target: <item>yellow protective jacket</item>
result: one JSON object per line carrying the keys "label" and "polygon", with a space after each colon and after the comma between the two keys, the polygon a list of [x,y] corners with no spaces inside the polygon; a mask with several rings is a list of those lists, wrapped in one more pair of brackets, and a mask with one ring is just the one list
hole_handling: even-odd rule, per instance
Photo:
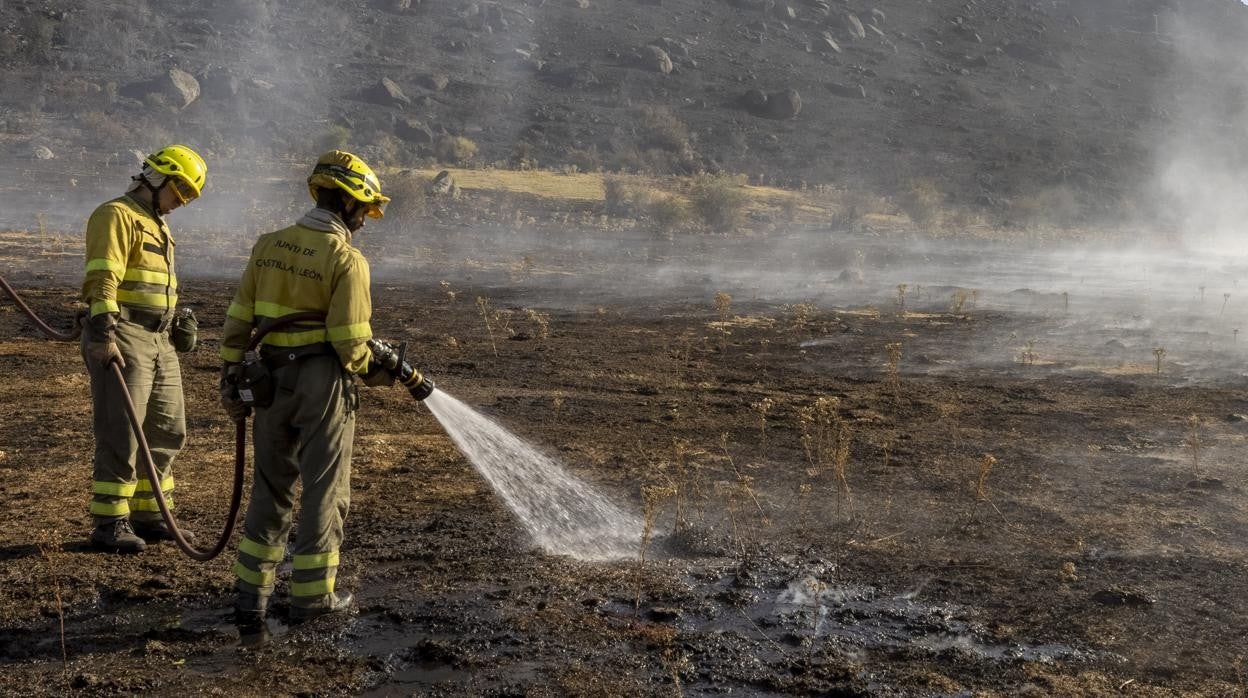
{"label": "yellow protective jacket", "polygon": [[223,331],[220,354],[225,362],[240,362],[253,329],[292,313],[312,311],[326,313],[325,322],[302,322],[287,331],[274,331],[265,336],[263,344],[280,347],[297,347],[330,341],[347,371],[362,375],[367,369],[372,354],[365,343],[372,337],[370,324],[371,306],[369,266],[361,253],[350,244],[351,233],[335,215],[316,208],[293,226],[261,236],[253,248],[238,289],[228,309]]}
{"label": "yellow protective jacket", "polygon": [[121,305],[162,314],[173,310],[177,301],[177,284],[174,261],[175,243],[165,222],[152,211],[129,196],[123,196],[100,205],[89,218],[86,234],[86,264],[81,299],[90,306],[90,315],[94,317],[103,313],[118,313]]}

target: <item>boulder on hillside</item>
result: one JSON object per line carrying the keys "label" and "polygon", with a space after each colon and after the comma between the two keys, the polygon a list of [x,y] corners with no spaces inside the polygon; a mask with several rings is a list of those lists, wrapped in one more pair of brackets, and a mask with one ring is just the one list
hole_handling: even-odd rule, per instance
{"label": "boulder on hillside", "polygon": [[770,93],[767,100],[767,110],[769,118],[780,119],[793,119],[801,112],[802,103],[799,93],[793,88],[781,91]]}
{"label": "boulder on hillside", "polygon": [[143,100],[152,95],[160,97],[167,104],[177,110],[185,109],[201,95],[200,83],[191,74],[177,68],[172,68],[164,74],[156,78],[126,85],[118,92],[123,96]]}
{"label": "boulder on hillside", "polygon": [[202,75],[199,79],[203,98],[227,100],[237,96],[240,85],[238,78],[225,70],[214,70]]}
{"label": "boulder on hillside", "polygon": [[815,45],[819,50],[825,52],[830,51],[838,54],[842,52],[840,45],[828,31],[822,31],[818,40],[816,40]]}
{"label": "boulder on hillside", "polygon": [[637,64],[644,69],[653,72],[658,72],[664,74],[670,74],[673,66],[670,56],[664,49],[654,45],[647,45],[638,50],[636,60]]}
{"label": "boulder on hillside", "polygon": [[860,19],[855,14],[848,13],[845,18],[846,28],[850,35],[858,39],[864,39],[866,36],[866,30]]}
{"label": "boulder on hillside", "polygon": [[394,134],[403,141],[424,145],[432,144],[434,140],[434,133],[430,128],[419,120],[408,118],[397,118],[394,124]]}
{"label": "boulder on hillside", "polygon": [[433,73],[422,75],[417,79],[417,83],[421,86],[434,91],[443,91],[449,84],[449,79],[446,75]]}
{"label": "boulder on hillside", "polygon": [[754,89],[747,91],[741,98],[741,103],[747,111],[756,116],[773,119],[782,120],[795,118],[800,112],[802,107],[802,100],[797,90],[790,88],[769,93],[765,93],[760,90]]}
{"label": "boulder on hillside", "polygon": [[435,196],[442,196],[449,197],[453,199],[458,197],[459,192],[459,188],[452,175],[447,170],[443,170],[436,175],[431,181],[428,188],[428,194]]}
{"label": "boulder on hillside", "polygon": [[686,59],[690,58],[690,51],[687,43],[667,37],[661,37],[650,43],[650,45],[659,47],[668,53],[669,57],[681,58]]}
{"label": "boulder on hillside", "polygon": [[399,86],[391,79],[382,77],[377,84],[365,90],[362,95],[364,100],[372,103],[387,106],[405,106],[411,104],[411,99],[405,95]]}
{"label": "boulder on hillside", "polygon": [[753,113],[761,112],[765,110],[768,98],[766,94],[762,91],[757,89],[749,89],[741,98],[742,105],[749,111]]}

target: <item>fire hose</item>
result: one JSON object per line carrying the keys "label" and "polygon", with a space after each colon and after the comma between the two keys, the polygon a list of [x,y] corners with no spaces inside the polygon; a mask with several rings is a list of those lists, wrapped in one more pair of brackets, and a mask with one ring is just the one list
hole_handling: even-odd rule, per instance
{"label": "fire hose", "polygon": [[[209,550],[201,550],[190,544],[177,526],[176,520],[160,487],[152,488],[157,505],[175,543],[188,557],[201,562],[213,559],[225,549],[232,535],[241,503],[246,457],[246,417],[235,422],[235,469],[228,515],[221,535]],[[115,361],[109,364],[109,371],[116,378],[124,399],[124,405],[132,430],[136,437],[145,472],[150,482],[155,483],[160,481],[136,408],[127,388],[120,366]],[[61,341],[72,341],[80,337],[82,330],[81,324],[68,333],[57,331],[42,320],[24,301],[4,278],[0,276],[0,286],[26,316],[49,338]],[[307,312],[288,315],[252,334],[247,351],[253,351],[267,333],[301,321],[324,319],[323,313]]]}

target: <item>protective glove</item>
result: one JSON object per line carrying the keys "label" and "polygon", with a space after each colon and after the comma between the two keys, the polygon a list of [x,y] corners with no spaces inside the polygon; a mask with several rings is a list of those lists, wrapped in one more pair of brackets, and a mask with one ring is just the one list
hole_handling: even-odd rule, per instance
{"label": "protective glove", "polygon": [[120,368],[125,368],[126,364],[115,339],[111,335],[106,338],[96,339],[87,342],[85,346],[84,355],[89,367],[93,370],[106,370],[112,362],[116,362]]}
{"label": "protective glove", "polygon": [[127,365],[116,341],[115,330],[117,323],[116,315],[109,313],[103,313],[92,318],[88,321],[86,329],[87,339],[83,347],[84,359],[91,370],[106,370],[114,361],[123,369]]}
{"label": "protective glove", "polygon": [[370,387],[387,387],[395,384],[395,377],[394,373],[397,367],[398,356],[394,349],[388,343],[375,339],[368,342],[371,355],[366,371],[360,376],[363,383]]}
{"label": "protective glove", "polygon": [[198,322],[191,308],[178,308],[170,328],[170,340],[176,351],[182,353],[193,351],[197,344],[197,336]]}
{"label": "protective glove", "polygon": [[395,377],[388,371],[382,367],[375,365],[370,365],[369,371],[361,375],[362,382],[367,386],[372,387],[387,387],[395,384]]}
{"label": "protective glove", "polygon": [[247,418],[252,411],[241,399],[238,392],[238,384],[241,373],[241,363],[228,362],[222,365],[221,377],[219,385],[221,405],[231,420],[237,422]]}

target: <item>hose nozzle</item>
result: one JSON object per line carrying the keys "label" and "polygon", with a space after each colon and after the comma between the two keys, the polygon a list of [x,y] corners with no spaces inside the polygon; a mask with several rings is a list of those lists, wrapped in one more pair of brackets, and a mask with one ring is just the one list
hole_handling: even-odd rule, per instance
{"label": "hose nozzle", "polygon": [[423,401],[431,395],[436,387],[433,381],[425,377],[409,363],[405,360],[406,342],[400,343],[397,348],[382,340],[370,339],[368,343],[369,348],[373,355],[373,360],[381,369],[386,371],[408,390],[412,397],[418,401]]}

